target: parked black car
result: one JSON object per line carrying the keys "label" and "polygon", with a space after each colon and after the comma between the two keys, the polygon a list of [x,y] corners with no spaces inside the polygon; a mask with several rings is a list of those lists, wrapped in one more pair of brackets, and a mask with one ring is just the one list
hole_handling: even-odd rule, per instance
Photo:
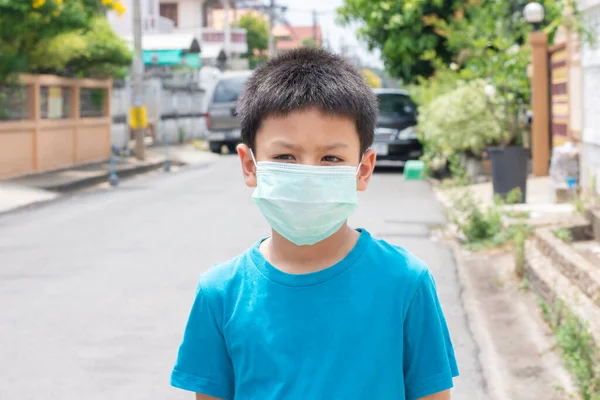
{"label": "parked black car", "polygon": [[423,147],[417,137],[417,108],[415,103],[410,99],[409,95],[406,91],[394,89],[373,89],[379,101],[379,113],[375,133],[374,142],[372,147],[377,153],[377,160],[400,161],[404,162],[406,161],[419,159],[423,153]]}

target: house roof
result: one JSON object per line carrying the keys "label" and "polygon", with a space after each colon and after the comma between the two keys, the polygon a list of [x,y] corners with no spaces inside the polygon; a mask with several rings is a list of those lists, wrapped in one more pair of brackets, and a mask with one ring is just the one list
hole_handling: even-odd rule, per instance
{"label": "house roof", "polygon": [[[313,26],[276,26],[273,31],[273,35],[277,38],[276,47],[277,50],[289,50],[300,46],[303,40],[313,38]],[[318,24],[316,27],[316,41],[318,45],[322,44],[321,28]]]}
{"label": "house roof", "polygon": [[[229,19],[230,23],[240,22],[239,21],[243,16],[248,15],[252,15],[266,20],[268,18],[263,14],[256,10],[252,9],[245,9],[241,8],[236,10],[230,10],[229,15]],[[220,9],[211,9],[211,28],[220,29],[224,29],[225,23],[225,14],[224,10]],[[234,15],[237,19],[237,21],[234,21]]]}

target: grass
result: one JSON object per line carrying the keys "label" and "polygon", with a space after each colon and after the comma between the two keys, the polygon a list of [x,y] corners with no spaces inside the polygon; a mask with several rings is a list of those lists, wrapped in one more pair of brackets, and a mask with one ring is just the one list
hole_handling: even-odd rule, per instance
{"label": "grass", "polygon": [[518,285],[519,290],[520,290],[527,293],[528,291],[529,293],[530,287],[529,281],[525,276],[519,283],[519,287]]}
{"label": "grass", "polygon": [[544,318],[554,333],[565,366],[574,379],[583,400],[600,400],[600,353],[596,347],[586,325],[581,323],[577,317],[567,309],[561,301],[556,301],[554,306],[540,299],[540,305]]}
{"label": "grass", "polygon": [[571,231],[567,228],[562,227],[564,228],[558,228],[553,231],[554,236],[562,241],[566,243],[572,243],[573,241],[573,235]]}

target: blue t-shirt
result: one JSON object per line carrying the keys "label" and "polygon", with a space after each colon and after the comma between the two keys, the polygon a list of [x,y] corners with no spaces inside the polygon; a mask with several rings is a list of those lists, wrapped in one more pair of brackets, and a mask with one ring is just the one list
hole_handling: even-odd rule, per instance
{"label": "blue t-shirt", "polygon": [[317,400],[321,399],[368,400],[413,400],[451,388],[458,372],[453,349],[432,276],[423,262],[405,250],[374,238],[363,229],[357,244],[343,260],[331,267],[314,273],[299,275],[286,274],[270,264],[259,251],[259,243],[234,260],[213,267],[200,278],[196,296],[171,378],[171,384],[179,388],[223,399],[248,400]]}

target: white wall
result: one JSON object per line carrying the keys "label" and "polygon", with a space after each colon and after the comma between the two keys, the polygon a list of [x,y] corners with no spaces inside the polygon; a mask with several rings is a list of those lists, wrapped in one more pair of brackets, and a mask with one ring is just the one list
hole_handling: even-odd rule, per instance
{"label": "white wall", "polygon": [[179,5],[178,8],[179,28],[186,29],[198,29],[202,27],[202,9],[204,0],[178,0]]}
{"label": "white wall", "polygon": [[[587,187],[594,176],[600,185],[600,42],[593,46],[583,43],[581,61],[583,74],[582,79],[582,129],[583,152],[582,157],[582,184]],[[585,0],[579,2],[579,8],[582,12],[587,25],[594,30],[598,39],[600,39],[600,0]]]}
{"label": "white wall", "polygon": [[[121,1],[127,10],[121,17],[116,12],[112,11],[107,14],[107,19],[117,34],[122,37],[129,37],[133,35],[133,0],[121,0]],[[142,20],[142,30],[149,33],[158,32],[159,4],[159,0],[140,0]]]}

